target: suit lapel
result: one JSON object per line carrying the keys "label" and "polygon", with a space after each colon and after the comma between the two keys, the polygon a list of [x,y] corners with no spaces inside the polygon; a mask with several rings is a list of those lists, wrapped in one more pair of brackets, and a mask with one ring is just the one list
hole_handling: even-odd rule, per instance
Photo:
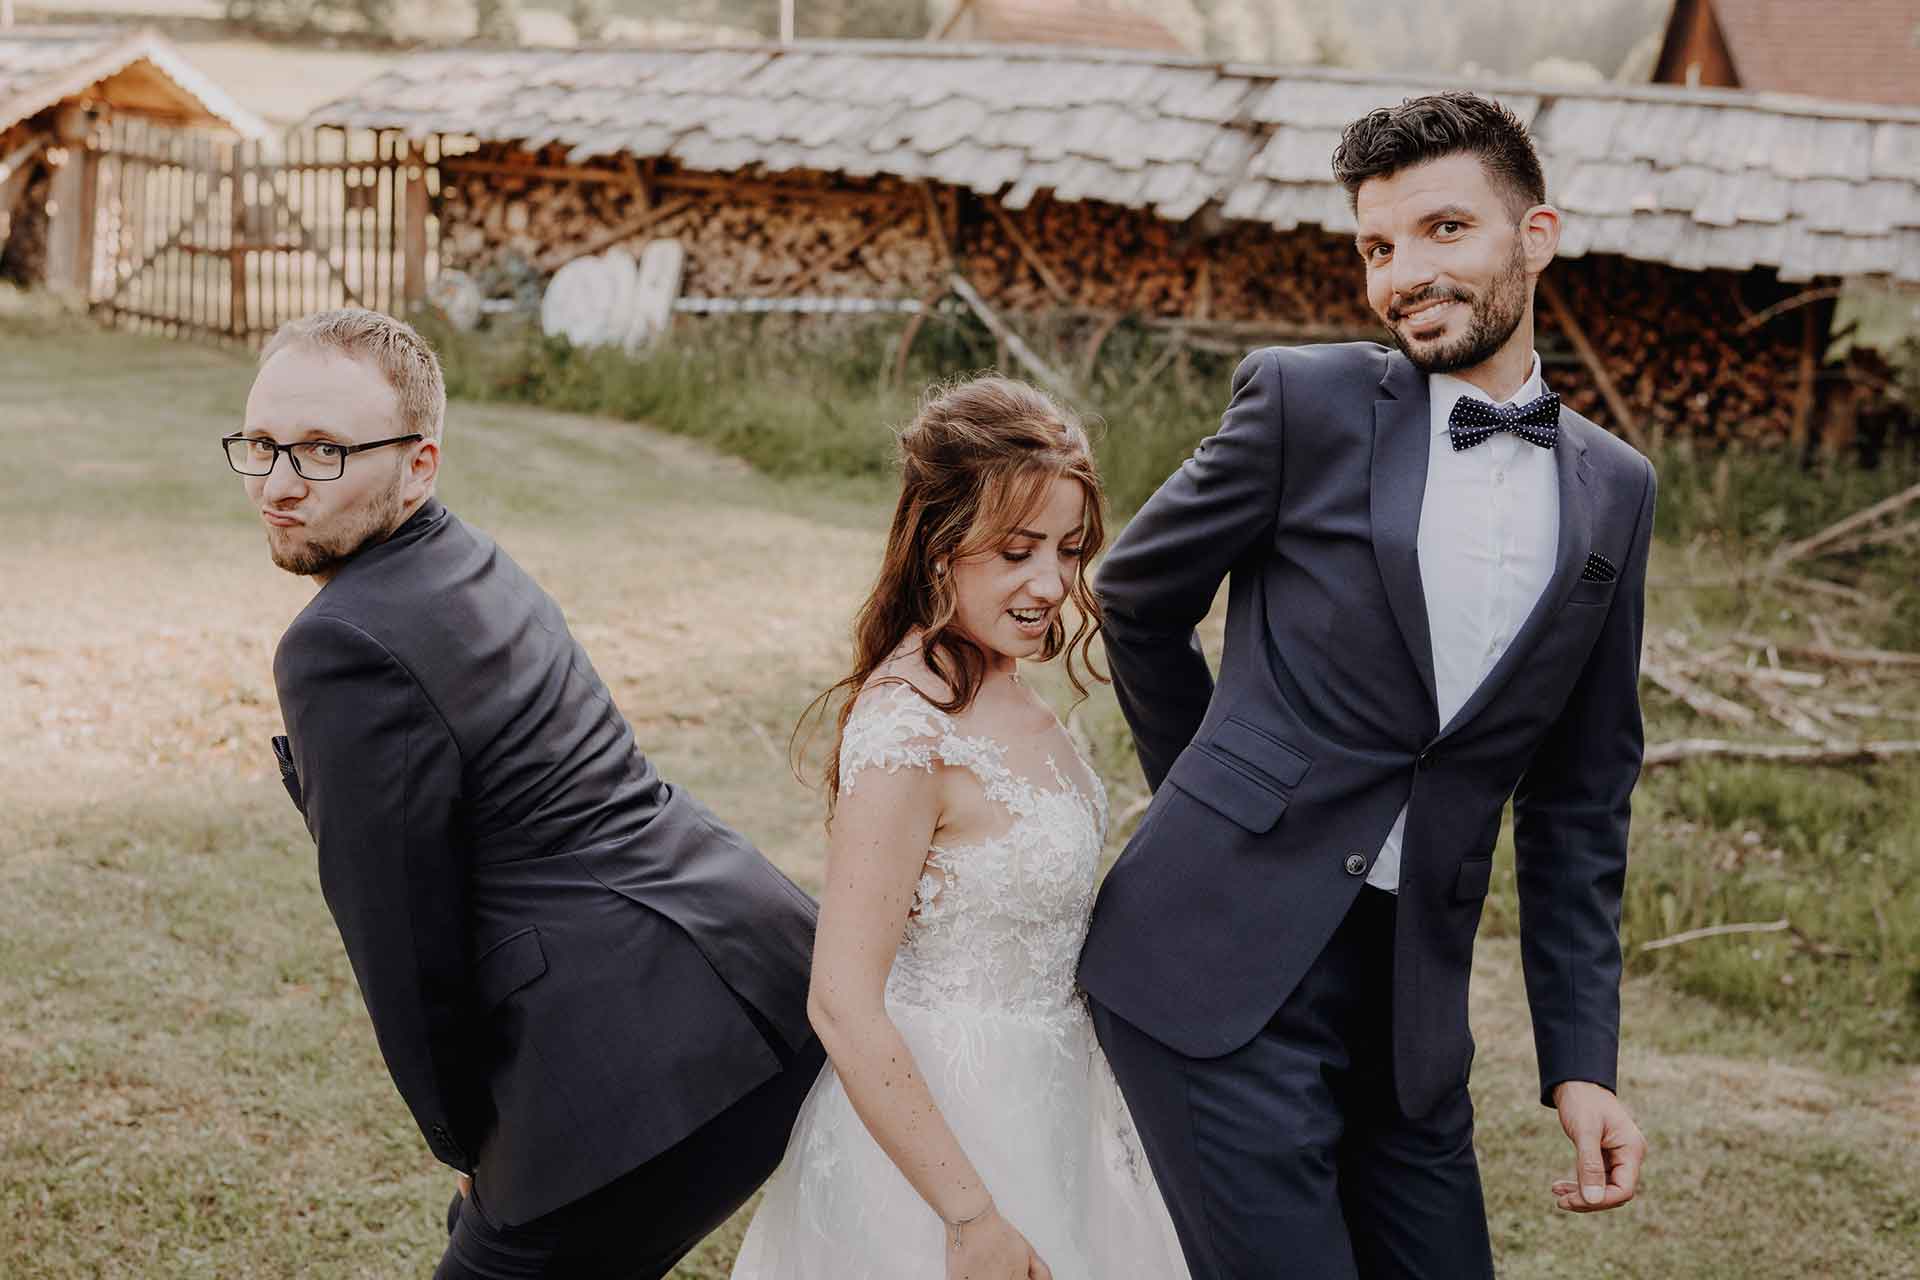
{"label": "suit lapel", "polygon": [[1428,473],[1431,421],[1427,380],[1399,353],[1390,353],[1381,386],[1384,397],[1375,403],[1370,495],[1372,543],[1391,609],[1426,691],[1428,720],[1437,722],[1437,700],[1431,636],[1417,551],[1417,541]]}
{"label": "suit lapel", "polygon": [[1590,465],[1584,444],[1579,443],[1567,410],[1561,410],[1559,446],[1554,450],[1559,498],[1559,524],[1555,564],[1550,580],[1502,657],[1440,733],[1443,738],[1458,732],[1484,709],[1532,652],[1576,585],[1591,544],[1591,510]]}

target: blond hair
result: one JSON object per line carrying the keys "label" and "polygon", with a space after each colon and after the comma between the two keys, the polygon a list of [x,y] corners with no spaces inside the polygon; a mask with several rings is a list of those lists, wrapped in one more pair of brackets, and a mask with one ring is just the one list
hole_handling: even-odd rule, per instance
{"label": "blond hair", "polygon": [[401,434],[417,433],[438,443],[442,435],[446,405],[444,378],[438,358],[423,336],[404,322],[380,312],[352,307],[319,312],[283,324],[264,345],[259,361],[263,365],[281,350],[296,346],[328,350],[368,362],[378,370],[395,392],[399,403],[399,423]]}

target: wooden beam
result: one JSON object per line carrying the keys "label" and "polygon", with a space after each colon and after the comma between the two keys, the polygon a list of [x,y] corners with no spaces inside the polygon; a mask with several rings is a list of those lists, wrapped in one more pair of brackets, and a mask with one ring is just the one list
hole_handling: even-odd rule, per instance
{"label": "wooden beam", "polygon": [[1798,383],[1793,404],[1789,443],[1797,455],[1803,449],[1808,441],[1816,371],[1816,311],[1810,307],[1802,310],[1802,339],[1798,362]]}
{"label": "wooden beam", "polygon": [[800,295],[827,271],[843,262],[860,248],[894,225],[888,219],[878,219],[855,235],[850,236],[814,262],[779,282],[778,291],[788,296]]}
{"label": "wooden beam", "polygon": [[1080,399],[1077,390],[1068,380],[1039,357],[987,304],[969,282],[957,273],[950,277],[951,288],[1014,358],[1026,366],[1045,387],[1072,405]]}
{"label": "wooden beam", "polygon": [[[944,218],[931,186],[924,181],[920,181],[915,184],[923,197],[928,230],[941,249],[946,269],[950,274],[955,270],[956,260],[952,244],[946,232]],[[942,286],[942,296],[948,291]]]}
{"label": "wooden beam", "polygon": [[1072,305],[1074,300],[1061,282],[1047,266],[1031,243],[996,200],[988,199],[983,202],[1006,233],[1020,255],[1051,293],[1064,305]]}
{"label": "wooden beam", "polygon": [[911,315],[903,327],[896,356],[892,370],[892,381],[897,384],[903,381],[912,345],[921,329],[940,301],[951,291],[949,285],[943,282],[926,293],[920,300],[920,309]]}
{"label": "wooden beam", "polygon": [[1621,434],[1637,448],[1643,451],[1648,447],[1645,437],[1627,404],[1558,287],[1543,274],[1538,280],[1538,289],[1572,344],[1581,361],[1595,381]]}
{"label": "wooden beam", "polygon": [[642,212],[634,217],[594,235],[584,242],[555,250],[537,260],[535,266],[543,272],[552,273],[571,261],[594,254],[646,230],[692,207],[696,201],[690,198],[681,198]]}
{"label": "wooden beam", "polygon": [[[747,195],[852,204],[903,204],[911,202],[911,194],[903,190],[861,191],[807,186],[798,184],[733,179],[722,175],[671,174],[653,176],[648,182],[655,191],[729,191]],[[456,175],[471,174],[581,182],[603,182],[630,185],[633,180],[623,168],[530,164],[475,160],[452,156],[439,162],[443,172]]]}

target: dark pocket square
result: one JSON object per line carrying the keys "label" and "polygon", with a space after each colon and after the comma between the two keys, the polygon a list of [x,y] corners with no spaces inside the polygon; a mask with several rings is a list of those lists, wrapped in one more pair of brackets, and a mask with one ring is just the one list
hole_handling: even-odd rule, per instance
{"label": "dark pocket square", "polygon": [[294,804],[304,814],[302,790],[295,766],[291,755],[290,740],[287,736],[278,735],[271,738],[272,747],[284,785]]}
{"label": "dark pocket square", "polygon": [[1615,581],[1618,576],[1618,569],[1611,561],[1598,553],[1589,553],[1580,576],[1582,581],[1605,583]]}

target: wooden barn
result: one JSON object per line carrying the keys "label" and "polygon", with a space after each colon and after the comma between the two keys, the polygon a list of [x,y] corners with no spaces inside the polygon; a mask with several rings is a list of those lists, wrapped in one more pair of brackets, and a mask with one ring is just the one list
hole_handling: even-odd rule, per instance
{"label": "wooden barn", "polygon": [[268,127],[190,65],[172,44],[155,32],[63,27],[23,27],[0,30],[0,278],[51,286],[87,297],[100,285],[95,277],[111,270],[110,255],[95,253],[103,221],[95,215],[103,202],[97,144],[112,128],[131,124],[172,133],[234,139],[258,138]]}
{"label": "wooden barn", "polygon": [[1329,158],[1343,124],[1368,109],[1447,86],[1492,92],[1531,124],[1546,162],[1550,198],[1567,213],[1561,259],[1543,281],[1542,344],[1555,383],[1578,409],[1632,437],[1844,446],[1872,379],[1824,365],[1835,285],[1845,280],[1920,286],[1920,112],[1689,88],[1452,83],[1309,68],[1250,68],[1161,53],[926,43],[802,43],[782,47],[423,53],[319,113],[314,123],[388,132],[437,147],[439,264],[468,272],[502,294],[587,253],[669,237],[685,248],[682,310],[720,309],[727,300],[810,300],[914,309],[962,284],[996,313],[1078,323],[1089,353],[1120,318],[1135,315],[1179,342],[1219,346],[1380,336],[1365,306],[1347,199],[1330,178]]}

